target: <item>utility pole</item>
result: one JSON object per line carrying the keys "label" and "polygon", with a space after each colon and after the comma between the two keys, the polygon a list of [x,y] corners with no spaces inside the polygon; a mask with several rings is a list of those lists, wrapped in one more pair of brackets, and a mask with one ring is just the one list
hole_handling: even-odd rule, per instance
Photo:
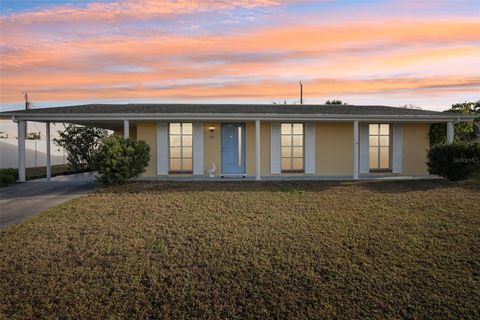
{"label": "utility pole", "polygon": [[303,85],[301,80],[300,83],[300,104],[303,104]]}

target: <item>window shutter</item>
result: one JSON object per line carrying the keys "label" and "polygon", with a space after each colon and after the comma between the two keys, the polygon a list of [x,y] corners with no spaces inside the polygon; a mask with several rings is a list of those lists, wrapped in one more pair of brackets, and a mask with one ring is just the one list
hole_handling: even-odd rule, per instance
{"label": "window shutter", "polygon": [[168,149],[168,123],[157,123],[157,175],[167,175],[169,166]]}
{"label": "window shutter", "polygon": [[204,138],[203,123],[193,123],[193,175],[204,175]]}
{"label": "window shutter", "polygon": [[271,174],[280,174],[281,172],[281,167],[280,146],[281,136],[280,127],[280,123],[272,123],[271,126]]}
{"label": "window shutter", "polygon": [[315,174],[315,123],[306,123],[305,126],[305,174]]}
{"label": "window shutter", "polygon": [[367,124],[360,124],[360,158],[360,162],[359,166],[360,168],[360,174],[368,174],[369,172],[369,125]]}
{"label": "window shutter", "polygon": [[402,154],[403,146],[403,129],[402,124],[394,124],[392,130],[393,137],[392,140],[392,172],[397,174],[401,174],[403,169],[403,164],[402,166],[403,158],[403,152]]}

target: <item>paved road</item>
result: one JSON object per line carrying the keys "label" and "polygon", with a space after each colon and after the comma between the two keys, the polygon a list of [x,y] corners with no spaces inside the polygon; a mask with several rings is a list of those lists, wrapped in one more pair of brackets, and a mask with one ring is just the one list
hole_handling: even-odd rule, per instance
{"label": "paved road", "polygon": [[83,173],[71,175],[54,177],[50,182],[43,179],[29,181],[0,189],[0,227],[4,227],[18,222],[68,200],[75,198],[89,191],[92,187],[94,179],[93,173]]}

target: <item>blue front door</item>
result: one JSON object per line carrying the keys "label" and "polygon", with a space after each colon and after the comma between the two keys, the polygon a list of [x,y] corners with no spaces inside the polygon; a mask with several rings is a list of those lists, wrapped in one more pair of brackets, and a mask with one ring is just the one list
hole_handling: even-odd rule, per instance
{"label": "blue front door", "polygon": [[222,126],[221,148],[222,166],[222,174],[245,174],[245,124],[233,123],[223,123]]}

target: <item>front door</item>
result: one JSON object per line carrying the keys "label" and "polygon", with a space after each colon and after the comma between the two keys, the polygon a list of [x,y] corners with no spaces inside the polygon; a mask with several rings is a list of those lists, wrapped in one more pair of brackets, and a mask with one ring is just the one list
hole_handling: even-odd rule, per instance
{"label": "front door", "polygon": [[221,148],[222,168],[222,174],[237,174],[241,175],[245,173],[245,124],[237,123],[223,123],[222,126]]}

